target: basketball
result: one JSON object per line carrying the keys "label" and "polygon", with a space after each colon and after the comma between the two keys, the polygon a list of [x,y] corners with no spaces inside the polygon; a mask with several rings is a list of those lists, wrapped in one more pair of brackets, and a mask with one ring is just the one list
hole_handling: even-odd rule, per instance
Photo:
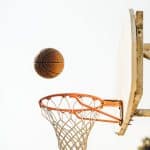
{"label": "basketball", "polygon": [[39,76],[40,75],[41,77],[48,78],[53,78],[57,76],[63,71],[64,65],[64,59],[61,53],[57,50],[53,48],[48,48],[41,50],[39,54],[35,57],[34,66],[35,69]]}

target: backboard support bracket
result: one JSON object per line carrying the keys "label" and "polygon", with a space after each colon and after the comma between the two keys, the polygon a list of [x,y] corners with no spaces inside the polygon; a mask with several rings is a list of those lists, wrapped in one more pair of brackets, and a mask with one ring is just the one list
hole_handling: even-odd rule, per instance
{"label": "backboard support bracket", "polygon": [[146,59],[150,59],[150,43],[144,43],[144,47],[143,52],[144,56]]}

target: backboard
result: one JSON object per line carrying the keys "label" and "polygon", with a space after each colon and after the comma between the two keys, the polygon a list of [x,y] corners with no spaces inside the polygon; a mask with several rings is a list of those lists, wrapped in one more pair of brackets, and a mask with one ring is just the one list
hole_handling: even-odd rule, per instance
{"label": "backboard", "polygon": [[129,16],[126,21],[125,26],[125,28],[121,44],[119,50],[119,72],[120,70],[119,77],[119,81],[120,85],[118,89],[119,93],[119,97],[124,101],[124,113],[125,115],[123,119],[123,122],[120,129],[118,133],[118,135],[123,135],[125,132],[136,111],[138,105],[141,99],[143,90],[143,12],[141,11],[136,11],[136,14],[133,9],[129,9]]}

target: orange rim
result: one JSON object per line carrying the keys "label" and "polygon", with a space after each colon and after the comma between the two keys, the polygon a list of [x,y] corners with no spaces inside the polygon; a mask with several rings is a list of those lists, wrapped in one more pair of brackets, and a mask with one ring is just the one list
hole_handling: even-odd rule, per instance
{"label": "orange rim", "polygon": [[[121,113],[120,118],[117,117],[107,113],[101,110],[99,110],[103,108],[104,107],[119,107],[120,111],[123,112],[123,104],[121,100],[104,100],[96,96],[91,95],[87,94],[75,93],[61,93],[57,94],[54,94],[47,96],[44,97],[39,100],[39,104],[41,108],[45,108],[49,111],[51,110],[63,112],[68,112],[73,114],[79,118],[79,119],[90,120],[106,122],[117,123],[121,124],[123,119],[123,117]],[[87,108],[79,109],[71,109],[57,108],[48,106],[43,103],[44,100],[51,100],[52,97],[56,97],[57,96],[61,96],[63,97],[68,96],[76,99],[82,106],[86,107]],[[105,119],[86,118],[82,118],[77,114],[83,111],[94,111],[104,115],[110,118],[111,118],[111,120]],[[88,97],[92,99],[93,101],[97,100],[99,101],[101,105],[97,106],[98,107],[93,107],[83,103],[79,98],[80,97]]]}

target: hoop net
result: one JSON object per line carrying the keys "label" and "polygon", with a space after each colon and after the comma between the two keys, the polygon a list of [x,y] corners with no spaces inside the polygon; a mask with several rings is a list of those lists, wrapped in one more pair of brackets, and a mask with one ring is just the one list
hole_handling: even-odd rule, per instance
{"label": "hoop net", "polygon": [[[87,146],[87,140],[90,132],[93,126],[95,121],[103,121],[108,122],[119,123],[120,119],[114,116],[108,114],[100,110],[105,106],[103,105],[108,105],[108,103],[106,104],[105,101],[97,97],[85,94],[70,93],[66,93],[64,94],[58,94],[52,95],[42,98],[39,102],[40,108],[41,106],[42,115],[51,123],[54,128],[58,141],[58,146],[60,150],[86,150]],[[101,113],[101,115],[105,115],[110,118],[111,118],[111,120],[103,119],[98,118]],[[117,103],[119,104],[118,100]]]}

